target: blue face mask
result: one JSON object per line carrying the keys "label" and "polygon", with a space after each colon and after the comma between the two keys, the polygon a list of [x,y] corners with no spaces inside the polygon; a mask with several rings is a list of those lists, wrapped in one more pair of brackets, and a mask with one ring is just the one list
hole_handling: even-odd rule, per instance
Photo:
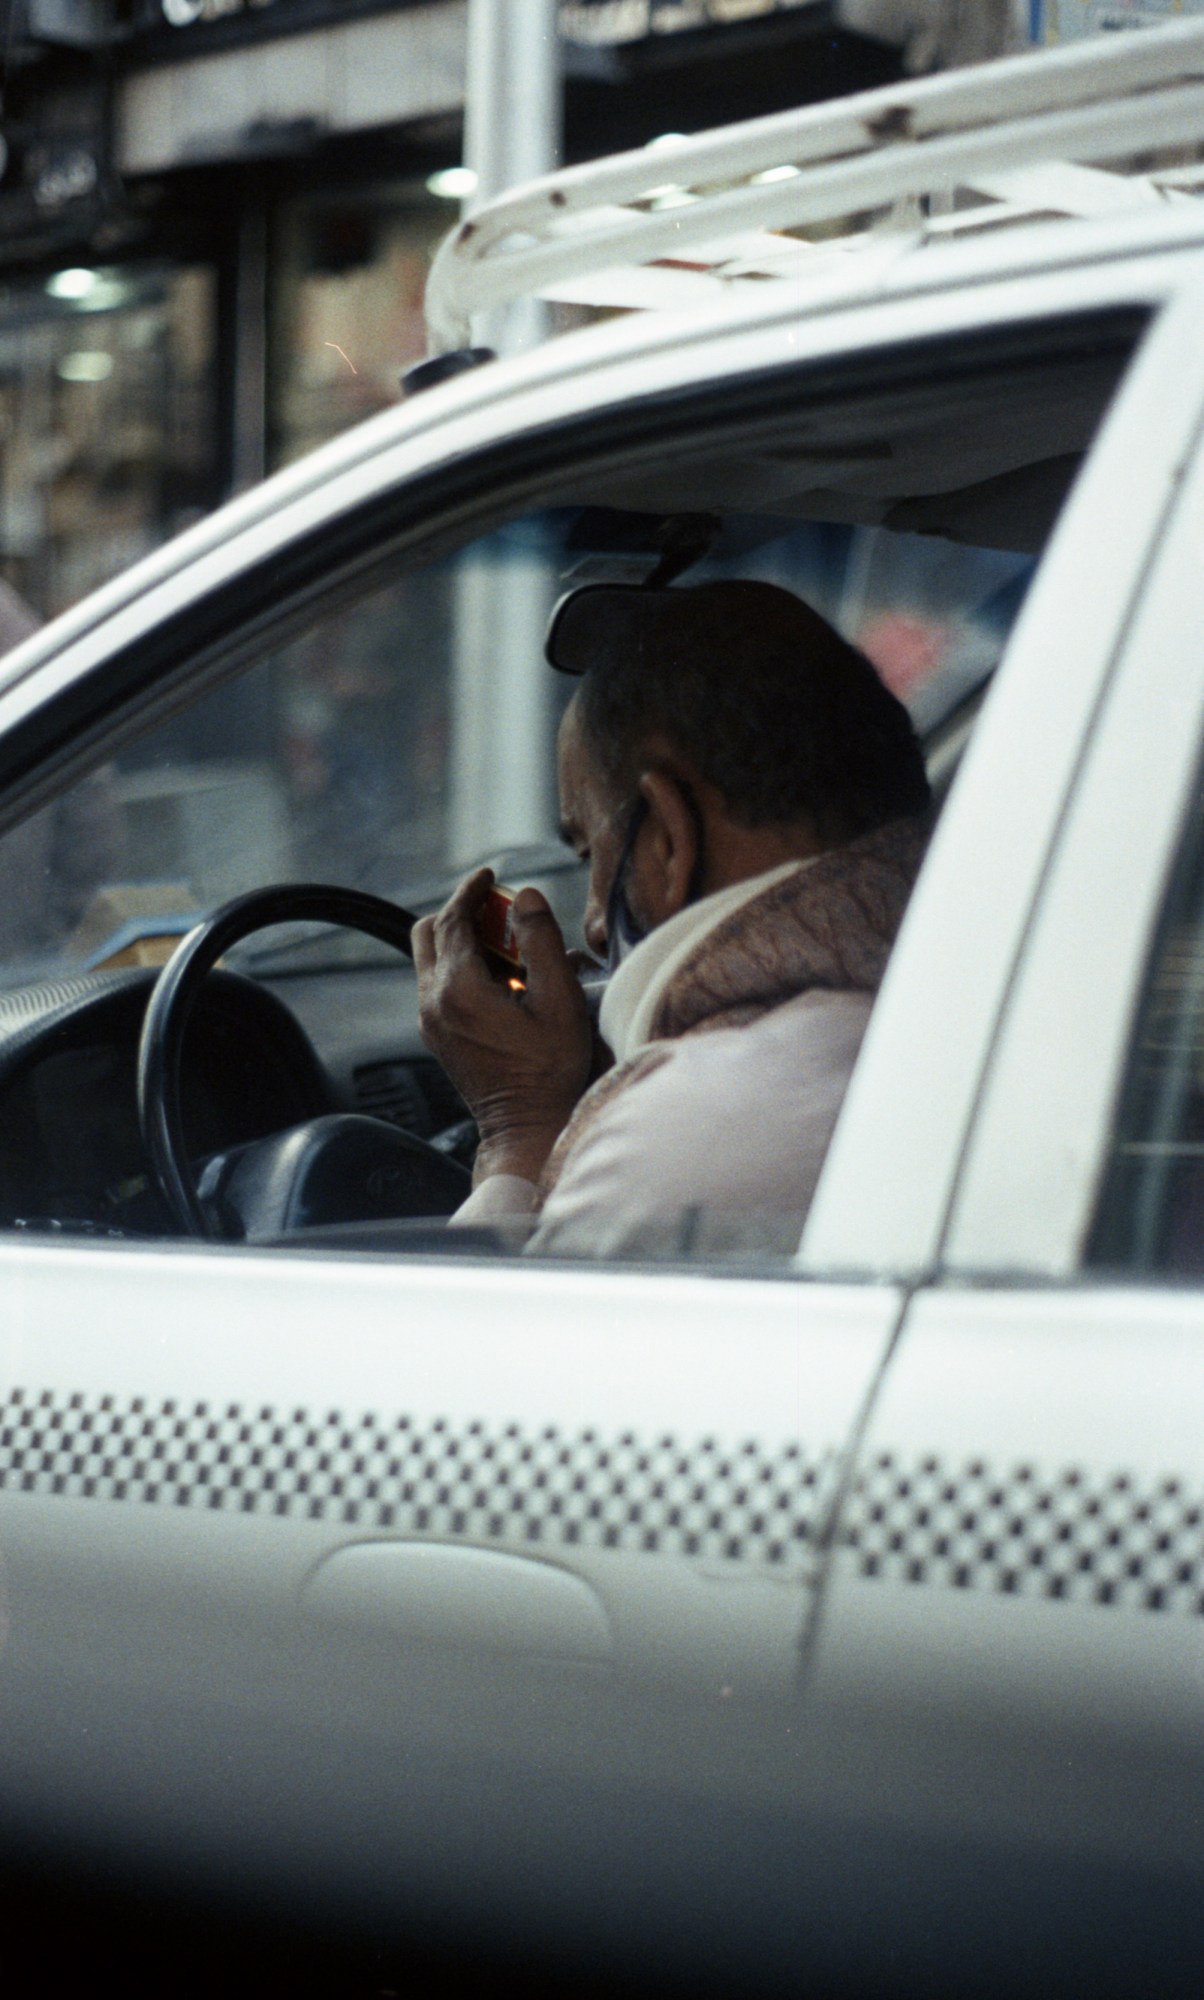
{"label": "blue face mask", "polygon": [[622,961],[648,933],[632,911],[626,892],[626,876],[637,838],[647,815],[648,807],[645,799],[640,796],[632,812],[609,893],[606,910],[607,950],[606,970],[609,978]]}
{"label": "blue face mask", "polygon": [[[649,933],[633,912],[626,891],[626,877],[634,848],[648,812],[648,802],[641,795],[633,808],[608,897],[606,910],[607,944],[606,970],[608,978],[623,960]],[[691,905],[702,896],[705,876],[705,830],[701,812],[692,789],[682,783],[681,792],[695,824],[697,851],[686,900]]]}

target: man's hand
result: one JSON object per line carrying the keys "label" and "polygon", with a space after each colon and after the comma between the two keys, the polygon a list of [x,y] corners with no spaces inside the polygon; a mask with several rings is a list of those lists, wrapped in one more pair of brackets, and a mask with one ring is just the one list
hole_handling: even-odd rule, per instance
{"label": "man's hand", "polygon": [[516,992],[491,972],[477,934],[477,919],[495,878],[491,869],[480,869],[460,884],[440,914],[415,924],[412,943],[418,978],[422,1037],[464,1097],[481,1130],[474,1180],[504,1171],[535,1181],[588,1081],[592,1056],[591,1029],[584,995],[567,954],[560,929],[545,898],[533,888],[521,889],[512,907],[515,932],[527,973],[526,991]]}

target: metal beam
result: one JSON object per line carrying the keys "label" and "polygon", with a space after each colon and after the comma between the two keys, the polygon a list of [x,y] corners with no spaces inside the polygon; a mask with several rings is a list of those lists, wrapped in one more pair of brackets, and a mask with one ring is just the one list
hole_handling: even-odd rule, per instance
{"label": "metal beam", "polygon": [[[550,781],[552,757],[552,678],[543,661],[543,641],[555,580],[537,556],[525,556],[499,542],[466,552],[457,577],[449,845],[453,856],[466,862],[496,849],[546,837],[554,828]],[[465,207],[468,215],[515,185],[556,169],[561,139],[561,80],[557,0],[469,0],[464,160],[478,179]],[[503,352],[535,345],[546,335],[548,307],[526,297],[483,315],[474,336]]]}

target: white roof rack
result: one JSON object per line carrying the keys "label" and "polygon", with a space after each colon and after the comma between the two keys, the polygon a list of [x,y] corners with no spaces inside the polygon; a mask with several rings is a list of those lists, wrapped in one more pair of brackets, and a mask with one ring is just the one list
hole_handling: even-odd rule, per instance
{"label": "white roof rack", "polygon": [[[837,256],[910,233],[921,239],[1051,215],[1092,215],[1140,205],[1197,199],[1201,169],[1179,158],[1150,173],[1147,160],[1204,142],[1204,24],[1193,20],[1032,53],[867,92],[578,166],[512,190],[470,215],[440,246],[428,282],[426,311],[433,355],[471,344],[473,315],[531,295],[598,305],[680,307],[745,280],[805,279]],[[1085,162],[1129,162],[1146,155],[1144,172],[1106,172]],[[821,225],[816,239],[791,233],[810,225]]]}

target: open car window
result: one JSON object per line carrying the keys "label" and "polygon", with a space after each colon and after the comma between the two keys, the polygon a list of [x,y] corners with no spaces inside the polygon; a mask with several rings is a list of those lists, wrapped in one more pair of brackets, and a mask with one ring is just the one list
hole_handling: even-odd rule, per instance
{"label": "open car window", "polygon": [[[811,604],[862,650],[911,711],[940,798],[1057,514],[1131,349],[1134,319],[1122,327],[1025,329],[1013,355],[997,340],[946,378],[931,367],[912,368],[902,388],[864,387],[842,404],[823,399],[660,462],[557,478],[544,499],[438,551],[378,562],[356,598],[336,576],[327,602],[234,676],[208,685],[98,763],[83,780],[0,839],[0,1088],[14,1145],[0,1191],[0,1224],[153,1236],[179,1233],[149,1179],[133,1106],[138,1028],[151,974],[187,930],[231,897],[281,881],[331,882],[425,910],[437,908],[466,868],[487,860],[508,884],[535,883],[549,896],[570,945],[579,943],[585,872],[558,839],[553,742],[572,685],[544,663],[543,636],[556,598],[582,582],[647,575],[671,521],[705,519],[708,533],[684,583],[748,579],[781,585]],[[422,1046],[412,973],[375,940],[310,925],[260,933],[230,952],[225,968],[281,1000],[314,1052],[299,1059],[283,1026],[260,1062],[246,1045],[275,1031],[229,988],[198,1035],[184,1118],[197,1167],[316,1116],[369,1112],[470,1165],[472,1122]],[[587,1226],[569,1245],[575,1254],[792,1256],[802,1214],[723,1214],[722,1191],[631,1247]],[[392,1217],[304,1214],[308,1235],[335,1221],[355,1247],[399,1247]],[[482,1248],[507,1239],[490,1224]],[[75,1008],[67,1030],[54,1009]]]}

